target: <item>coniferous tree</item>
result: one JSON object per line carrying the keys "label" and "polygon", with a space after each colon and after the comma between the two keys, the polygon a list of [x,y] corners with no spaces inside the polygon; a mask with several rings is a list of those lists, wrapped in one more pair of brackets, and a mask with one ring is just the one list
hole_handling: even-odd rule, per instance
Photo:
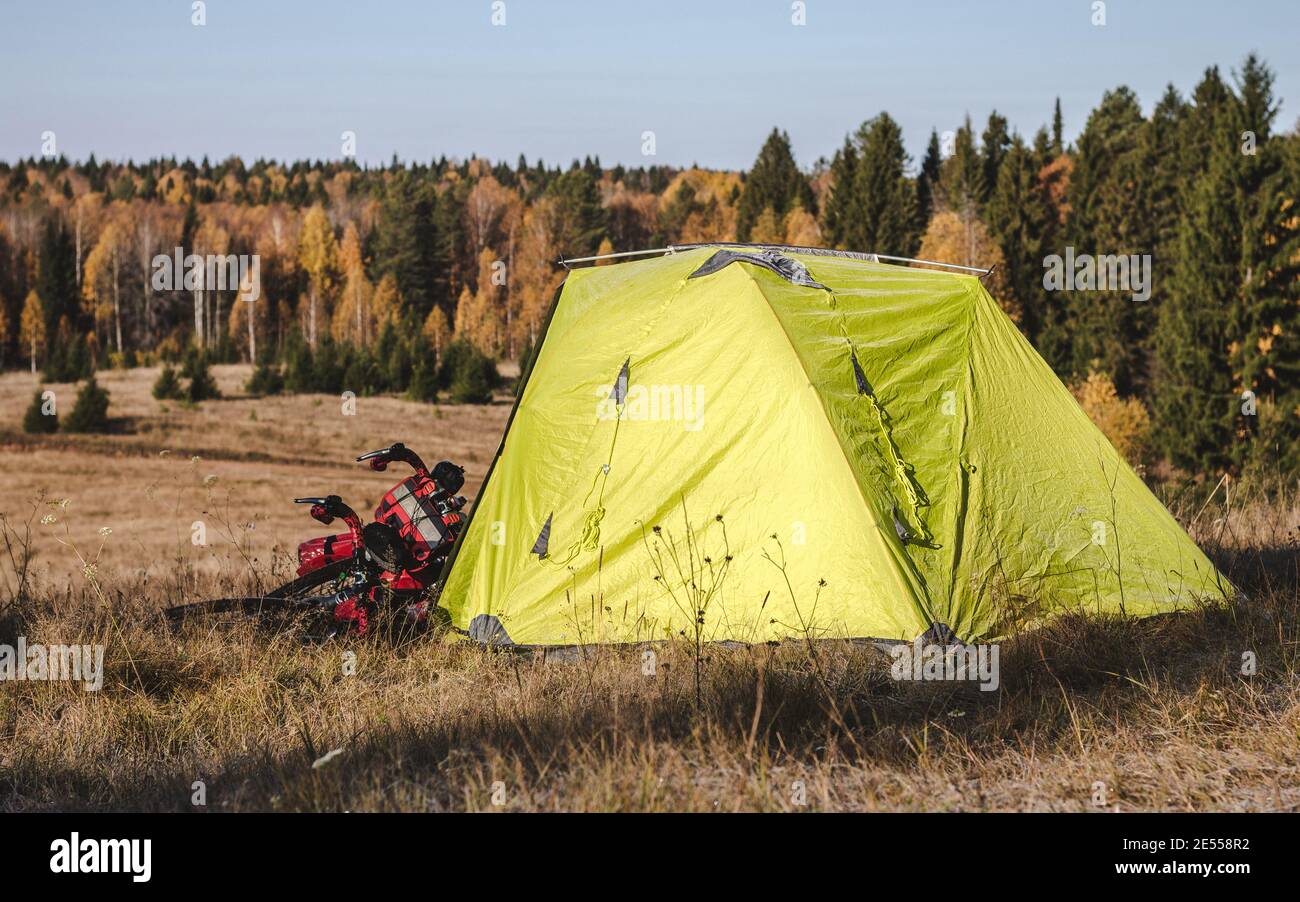
{"label": "coniferous tree", "polygon": [[829,245],[839,249],[852,250],[859,237],[858,231],[862,213],[860,200],[854,188],[858,161],[857,149],[852,137],[846,137],[843,147],[834,155],[830,168],[831,186],[824,205],[822,220],[822,231]]}
{"label": "coniferous tree", "polygon": [[179,400],[184,397],[184,391],[175,369],[170,364],[165,364],[152,388],[152,396],[157,400]]}
{"label": "coniferous tree", "polygon": [[979,153],[970,119],[967,117],[963,125],[954,134],[952,154],[942,162],[940,177],[940,197],[948,209],[964,217],[977,216],[987,191],[984,179],[984,166]]}
{"label": "coniferous tree", "polygon": [[835,182],[827,209],[827,231],[836,246],[858,251],[910,256],[914,254],[920,242],[917,189],[916,183],[907,173],[909,159],[903,143],[901,128],[887,113],[882,113],[861,126],[831,164]]}
{"label": "coniferous tree", "polygon": [[376,279],[385,274],[393,275],[400,294],[417,314],[426,315],[434,303],[439,279],[444,277],[439,273],[438,244],[434,224],[436,196],[432,186],[418,181],[406,169],[399,169],[389,180],[380,209],[380,219],[375,237]]}
{"label": "coniferous tree", "polygon": [[181,370],[181,375],[189,380],[184,393],[184,398],[193,404],[222,397],[210,369],[209,355],[192,344],[187,351]]}
{"label": "coniferous tree", "polygon": [[54,433],[58,428],[58,421],[57,412],[46,413],[46,402],[43,397],[44,389],[38,388],[29,406],[25,411],[22,424],[24,433],[35,434],[45,434]]}
{"label": "coniferous tree", "polygon": [[98,385],[96,378],[92,375],[80,390],[73,408],[63,423],[63,431],[75,433],[100,433],[108,431],[109,392]]}
{"label": "coniferous tree", "polygon": [[998,176],[1001,164],[1012,143],[1006,118],[994,111],[990,115],[985,129],[983,133],[980,153],[982,169],[982,183],[983,193],[980,199],[981,203],[985,203],[997,184]]}
{"label": "coniferous tree", "polygon": [[917,219],[919,231],[923,232],[933,212],[936,192],[939,180],[942,161],[940,145],[937,130],[932,129],[926,152],[921,164],[916,183],[917,187]]}
{"label": "coniferous tree", "polygon": [[[1101,103],[1091,114],[1077,142],[1077,159],[1069,188],[1071,215],[1067,237],[1077,255],[1153,255],[1155,236],[1146,194],[1150,174],[1144,164],[1141,140],[1146,126],[1137,97],[1126,87],[1105,93]],[[1066,296],[1073,341],[1071,358],[1073,373],[1080,376],[1094,368],[1110,376],[1122,397],[1139,391],[1146,385],[1149,342],[1155,318],[1150,300],[1134,301],[1133,276],[1127,289],[1110,283],[1111,267],[1098,258],[1093,288],[1087,287],[1086,275]],[[1065,247],[1052,250],[1064,257]]]}
{"label": "coniferous tree", "polygon": [[1051,149],[1053,156],[1057,156],[1064,152],[1063,137],[1063,119],[1059,95],[1055,101],[1052,125],[1052,136]]}
{"label": "coniferous tree", "polygon": [[[1294,207],[1300,195],[1287,159],[1287,144],[1272,133],[1278,104],[1272,90],[1275,75],[1252,53],[1236,77],[1237,89],[1232,109],[1236,147],[1234,184],[1239,208],[1240,257],[1237,262],[1239,307],[1233,321],[1230,364],[1240,383],[1234,388],[1239,394],[1250,392],[1258,399],[1256,407],[1265,402],[1277,408],[1268,442],[1293,447],[1300,439],[1300,346],[1296,332],[1300,326],[1300,230]],[[1257,409],[1253,415],[1240,416],[1235,433],[1241,441],[1233,462],[1245,466],[1257,453],[1264,418]]]}
{"label": "coniferous tree", "polygon": [[1233,181],[1237,150],[1231,92],[1212,67],[1195,89],[1180,143],[1186,165],[1199,171],[1181,194],[1182,214],[1166,298],[1160,308],[1155,343],[1157,362],[1153,410],[1157,439],[1173,464],[1196,471],[1211,472],[1231,466],[1233,438],[1237,421],[1236,382],[1227,356],[1231,337],[1228,313],[1235,303],[1238,280],[1239,235],[1235,232],[1239,218],[1230,207],[1235,198]]}
{"label": "coniferous tree", "polygon": [[552,182],[547,194],[555,199],[557,217],[555,241],[561,252],[568,256],[584,256],[594,254],[605,234],[608,217],[601,203],[598,183],[590,173],[579,168],[567,171]]}
{"label": "coniferous tree", "polygon": [[1043,242],[1053,211],[1045,204],[1038,178],[1040,158],[1016,135],[998,168],[997,180],[986,207],[986,218],[991,232],[1002,251],[1005,269],[1004,278],[1021,313],[1019,326],[1028,339],[1037,345],[1045,307],[1050,302],[1043,288]]}
{"label": "coniferous tree", "polygon": [[747,242],[751,240],[753,231],[764,211],[770,210],[778,223],[797,205],[812,214],[816,213],[813,193],[806,177],[799,169],[794,159],[788,135],[775,127],[767,138],[746,178],[737,208],[736,232],[738,241]]}

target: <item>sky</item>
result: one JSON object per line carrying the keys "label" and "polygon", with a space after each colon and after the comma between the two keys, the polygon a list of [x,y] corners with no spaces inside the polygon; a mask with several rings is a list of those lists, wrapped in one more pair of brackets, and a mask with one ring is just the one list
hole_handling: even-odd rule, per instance
{"label": "sky", "polygon": [[[1300,0],[1240,0],[1236,2],[1107,0],[1104,26],[1093,25],[1094,0],[918,2],[807,0],[588,2],[584,0],[430,0],[423,2],[257,2],[206,0],[204,26],[195,25],[192,0],[2,2],[5,53],[0,58],[0,160],[40,155],[43,133],[53,131],[58,152],[72,158],[145,159],[158,156],[339,159],[344,131],[353,133],[359,163],[477,156],[514,163],[520,154],[556,165],[594,154],[607,164],[748,168],[772,127],[787,130],[801,166],[832,155],[849,131],[883,110],[901,123],[911,156],[920,158],[931,129],[955,130],[968,112],[979,128],[994,108],[1029,140],[1061,99],[1067,141],[1077,134],[1106,89],[1131,86],[1148,111],[1170,81],[1186,95],[1210,64],[1229,74],[1253,49],[1273,68],[1282,105],[1277,125],[1291,130],[1300,118]],[[644,133],[654,132],[654,155],[645,154]],[[797,4],[804,8],[806,25],[793,24]]]}

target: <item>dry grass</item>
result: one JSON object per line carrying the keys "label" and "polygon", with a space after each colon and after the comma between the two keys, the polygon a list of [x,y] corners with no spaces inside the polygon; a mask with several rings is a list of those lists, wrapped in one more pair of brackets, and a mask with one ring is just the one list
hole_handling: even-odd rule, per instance
{"label": "dry grass", "polygon": [[[1109,809],[1294,810],[1300,807],[1300,583],[1299,508],[1295,491],[1269,502],[1219,494],[1201,511],[1209,486],[1174,500],[1175,508],[1250,599],[1237,604],[1144,621],[1073,618],[1004,645],[1001,691],[985,693],[965,684],[895,684],[873,648],[833,644],[819,646],[815,663],[798,643],[742,649],[705,647],[701,702],[696,705],[693,650],[687,643],[658,647],[652,675],[639,649],[605,649],[568,664],[487,651],[442,636],[374,636],[350,643],[306,644],[292,631],[272,633],[243,624],[192,624],[173,634],[150,620],[163,601],[238,591],[251,580],[249,565],[231,547],[216,547],[203,565],[172,566],[171,539],[151,546],[159,567],[140,560],[84,578],[59,545],[41,549],[48,568],[28,597],[0,602],[0,642],[102,642],[107,646],[105,688],[96,694],[65,683],[0,683],[0,809],[191,810],[192,783],[205,781],[209,808],[221,810],[764,810],[821,809],[1093,810],[1099,782]],[[201,426],[209,411],[179,411],[167,417],[176,454],[196,448],[246,506],[267,512],[311,476],[327,487],[354,477],[337,462],[380,440],[420,437],[373,430],[399,427],[417,406],[379,399],[371,425],[318,426],[301,453],[283,444],[311,399],[286,399],[265,434],[215,435]],[[134,498],[157,465],[154,452],[132,456],[141,432],[59,452],[87,467],[112,468],[120,498]],[[479,477],[497,437],[484,421],[505,411],[447,409],[437,423],[478,424]],[[126,517],[111,497],[98,508],[81,498],[61,513],[75,522],[100,517]],[[2,509],[13,519],[35,482],[5,487]],[[313,534],[314,523],[283,520],[282,543]],[[264,579],[275,555],[265,546],[254,569]],[[28,453],[50,480],[58,460]],[[1240,673],[1246,650],[1259,659],[1255,676]],[[383,479],[361,473],[355,484],[379,491]],[[159,416],[141,402],[141,423]],[[342,752],[315,769],[312,764],[337,748]],[[121,443],[121,458],[99,453]],[[116,525],[104,554],[122,537]]]}
{"label": "dry grass", "polygon": [[[0,511],[12,518],[23,516],[39,493],[70,500],[67,524],[78,547],[95,549],[101,527],[114,530],[98,562],[104,579],[169,576],[179,568],[203,574],[217,574],[233,562],[243,565],[234,543],[262,564],[294,550],[300,541],[322,532],[291,500],[295,496],[337,493],[363,513],[371,510],[396,477],[373,473],[352,461],[356,454],[402,440],[433,461],[446,456],[467,468],[467,494],[476,491],[495,452],[510,407],[505,395],[486,407],[425,405],[388,397],[357,399],[354,416],[343,416],[340,398],[329,396],[289,396],[254,399],[241,394],[250,371],[247,366],[219,366],[213,370],[225,398],[190,408],[154,400],[150,393],[158,368],[102,372],[98,381],[111,392],[110,414],[119,432],[103,436],[29,436],[21,432],[21,417],[39,382],[27,373],[0,374]],[[55,590],[81,567],[56,541],[62,530],[38,531],[36,568],[39,583]],[[76,393],[73,385],[46,385],[56,392],[61,415],[68,413]],[[195,547],[190,538],[194,521],[206,523],[208,545]],[[209,476],[218,477],[210,488],[203,485]]]}

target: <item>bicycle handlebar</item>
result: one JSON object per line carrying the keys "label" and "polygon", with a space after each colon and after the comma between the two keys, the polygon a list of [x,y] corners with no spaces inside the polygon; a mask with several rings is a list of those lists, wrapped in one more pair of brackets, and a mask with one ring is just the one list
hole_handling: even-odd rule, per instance
{"label": "bicycle handlebar", "polygon": [[403,461],[412,467],[419,476],[427,475],[428,471],[423,461],[417,453],[407,447],[400,441],[388,447],[366,453],[356,458],[356,462],[369,461],[371,469],[380,472],[384,471],[389,463],[395,461]]}

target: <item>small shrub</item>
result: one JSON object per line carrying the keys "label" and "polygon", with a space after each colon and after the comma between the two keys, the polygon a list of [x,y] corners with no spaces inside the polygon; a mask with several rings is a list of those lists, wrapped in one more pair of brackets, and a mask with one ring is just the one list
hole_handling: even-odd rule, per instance
{"label": "small shrub", "polygon": [[152,389],[152,396],[158,400],[181,400],[184,396],[184,392],[176,371],[172,366],[165,364]]}
{"label": "small shrub", "polygon": [[499,378],[494,361],[470,346],[469,352],[461,354],[453,372],[449,393],[452,403],[484,404],[489,403]]}
{"label": "small shrub", "polygon": [[257,396],[278,395],[284,390],[285,378],[280,368],[266,360],[258,363],[244,389],[250,394]]}
{"label": "small shrub", "polygon": [[73,409],[64,422],[63,431],[75,433],[100,433],[108,431],[108,422],[109,392],[98,385],[93,375],[80,390]]}
{"label": "small shrub", "polygon": [[1114,384],[1106,374],[1090,371],[1086,379],[1072,388],[1072,392],[1085,412],[1131,465],[1136,467],[1146,462],[1151,448],[1151,424],[1149,414],[1140,400],[1119,398]]}
{"label": "small shrub", "polygon": [[187,353],[185,361],[180,374],[190,380],[184,398],[193,404],[212,399],[220,398],[221,394],[211,374],[209,360],[206,353],[192,346]]}
{"label": "small shrub", "polygon": [[52,408],[50,414],[45,412],[45,401],[43,397],[44,389],[38,389],[24,415],[23,422],[23,431],[30,434],[46,434],[55,432],[58,427],[57,410]]}
{"label": "small shrub", "polygon": [[438,381],[440,386],[448,390],[452,403],[470,403],[481,404],[490,402],[493,389],[498,385],[499,377],[495,362],[471,344],[458,339],[447,346],[440,363]]}
{"label": "small shrub", "polygon": [[291,393],[303,393],[312,392],[314,385],[313,356],[310,348],[304,340],[295,337],[291,342],[291,348],[288,355],[288,361],[285,372],[285,389]]}
{"label": "small shrub", "polygon": [[415,365],[407,392],[409,397],[414,400],[428,402],[436,402],[439,388],[436,367],[428,361],[422,359]]}

